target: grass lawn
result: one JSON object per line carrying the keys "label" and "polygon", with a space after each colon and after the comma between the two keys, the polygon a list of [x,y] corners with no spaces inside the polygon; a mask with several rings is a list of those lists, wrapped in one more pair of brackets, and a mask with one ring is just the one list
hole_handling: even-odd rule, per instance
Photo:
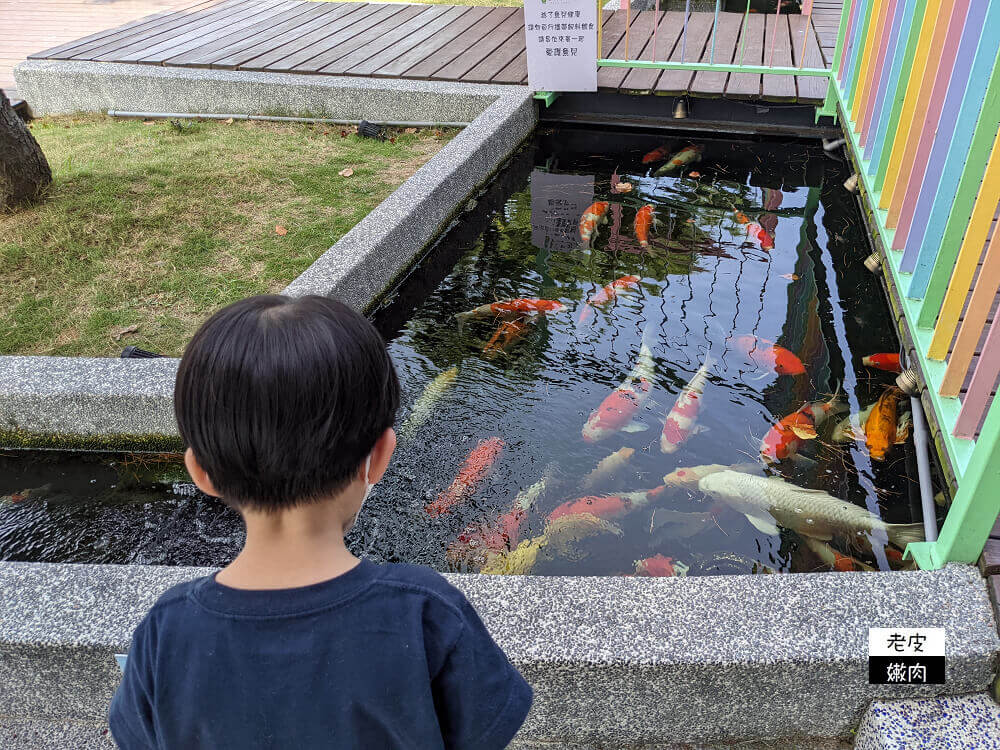
{"label": "grass lawn", "polygon": [[[0,354],[117,355],[127,344],[178,356],[198,325],[217,308],[248,295],[278,292],[447,143],[456,131],[395,133],[396,143],[362,139],[337,126],[234,121],[194,123],[182,133],[165,121],[116,120],[101,116],[42,117],[31,126],[51,166],[55,179],[46,200],[12,214],[0,215]],[[348,167],[355,171],[348,177],[337,174]]]}

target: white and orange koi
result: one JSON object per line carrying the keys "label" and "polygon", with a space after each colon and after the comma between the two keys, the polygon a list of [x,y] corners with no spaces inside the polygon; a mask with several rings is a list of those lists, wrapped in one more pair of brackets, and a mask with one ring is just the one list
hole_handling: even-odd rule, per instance
{"label": "white and orange koi", "polygon": [[634,222],[634,234],[641,247],[645,248],[649,248],[649,233],[651,228],[655,228],[656,224],[656,219],[654,211],[654,206],[651,204],[645,204],[637,211]]}
{"label": "white and orange koi", "polygon": [[610,203],[606,201],[599,201],[588,206],[583,213],[579,222],[579,229],[581,240],[585,245],[591,245],[595,237],[597,229],[600,225],[606,223]]}
{"label": "white and orange koi", "polygon": [[592,296],[587,300],[587,304],[581,311],[578,321],[583,322],[589,317],[592,307],[604,305],[616,298],[620,292],[632,289],[637,288],[640,277],[636,275],[627,275],[617,279],[605,286],[598,292]]}
{"label": "white and orange koi", "polygon": [[701,159],[701,155],[704,149],[699,145],[689,145],[674,154],[666,164],[655,171],[654,176],[663,176],[668,174],[687,165],[695,163]]}
{"label": "white and orange koi", "polygon": [[673,453],[695,432],[700,402],[707,379],[712,359],[707,353],[703,364],[683,389],[666,417],[660,439],[660,448],[662,453]]}
{"label": "white and orange koi", "polygon": [[648,396],[652,386],[655,368],[651,350],[642,343],[636,365],[621,385],[605,398],[596,410],[592,412],[582,430],[582,438],[589,443],[600,441],[619,431],[632,432],[644,430],[646,426],[632,420]]}

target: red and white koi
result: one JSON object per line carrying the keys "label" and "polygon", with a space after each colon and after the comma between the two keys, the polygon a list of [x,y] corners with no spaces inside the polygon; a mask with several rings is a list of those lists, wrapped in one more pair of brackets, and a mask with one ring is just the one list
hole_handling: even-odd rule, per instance
{"label": "red and white koi", "polygon": [[648,506],[666,489],[664,484],[649,490],[620,493],[616,495],[588,496],[565,502],[553,510],[548,517],[549,522],[564,516],[583,514],[590,514],[601,519],[615,518]]}
{"label": "red and white koi", "polygon": [[680,393],[675,403],[665,418],[664,425],[660,438],[660,448],[662,453],[674,453],[694,432],[700,407],[700,400],[703,394],[712,360],[707,353],[703,364]]}
{"label": "red and white koi", "polygon": [[615,280],[605,286],[598,292],[589,298],[586,305],[581,311],[578,321],[583,322],[589,317],[592,307],[604,305],[616,298],[620,292],[632,289],[637,288],[640,277],[635,275],[627,275]]}
{"label": "red and white koi", "polygon": [[689,570],[689,566],[670,557],[666,557],[661,554],[635,561],[635,575],[641,577],[665,577],[686,576]]}
{"label": "red and white koi", "polygon": [[774,248],[775,241],[772,235],[760,224],[756,222],[751,222],[747,224],[747,235],[761,250],[769,251]]}
{"label": "red and white koi", "polygon": [[760,450],[761,455],[766,462],[773,463],[790,458],[796,454],[804,442],[818,437],[817,429],[829,417],[837,413],[844,411],[847,407],[837,401],[840,387],[829,401],[805,403],[801,408],[790,414],[771,427],[762,440]]}
{"label": "red and white koi", "polygon": [[583,213],[579,222],[579,231],[582,242],[586,245],[591,245],[595,238],[598,227],[602,224],[606,223],[610,203],[606,201],[599,201],[588,206]]}
{"label": "red and white koi", "polygon": [[434,500],[425,507],[425,511],[432,516],[439,516],[450,512],[452,507],[468,499],[472,494],[479,483],[488,476],[504,448],[504,441],[497,436],[480,442],[469,454],[451,485]]}
{"label": "red and white koi", "polygon": [[649,233],[651,228],[655,228],[656,222],[653,204],[645,204],[637,211],[634,223],[634,234],[641,247],[645,248],[649,248]]}
{"label": "red and white koi", "polygon": [[774,344],[768,340],[750,335],[744,335],[736,338],[737,348],[749,357],[759,368],[772,370],[782,375],[800,375],[805,374],[806,370],[800,358],[788,349]]}
{"label": "red and white koi", "polygon": [[670,146],[666,144],[649,152],[642,157],[642,163],[645,164],[655,163],[664,159],[670,154]]}
{"label": "red and white koi", "polygon": [[582,429],[582,438],[589,443],[600,441],[620,431],[631,432],[645,430],[646,426],[633,421],[636,414],[651,390],[655,367],[651,350],[642,343],[636,365],[620,386],[609,394],[591,414]]}
{"label": "red and white koi", "polygon": [[655,172],[653,176],[664,176],[687,165],[695,163],[701,159],[701,155],[704,149],[699,145],[690,145],[685,147],[671,157],[669,161]]}

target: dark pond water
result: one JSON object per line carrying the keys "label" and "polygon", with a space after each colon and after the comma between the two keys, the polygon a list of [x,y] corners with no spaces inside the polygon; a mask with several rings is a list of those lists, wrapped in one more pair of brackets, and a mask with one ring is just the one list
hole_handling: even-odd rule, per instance
{"label": "dark pond water", "polygon": [[[871,536],[822,520],[832,496],[898,525],[920,520],[912,443],[893,445],[884,461],[873,461],[864,442],[833,440],[835,424],[878,400],[895,375],[863,366],[862,356],[898,349],[883,293],[861,263],[869,248],[855,203],[842,187],[845,166],[815,145],[581,130],[541,132],[374,314],[397,364],[405,396],[399,424],[400,445],[388,475],[376,488],[350,540],[355,551],[379,560],[408,561],[446,569],[590,575],[629,574],[669,571],[663,556],[688,574],[825,570],[843,552],[876,569],[898,564],[881,531]],[[236,553],[243,538],[240,519],[215,500],[191,493],[180,468],[165,457],[59,457],[0,456],[0,495],[15,496],[0,502],[0,559],[222,565]],[[761,442],[775,424],[812,402],[814,421],[780,436],[799,451],[786,459],[782,447],[769,465],[761,461]],[[518,299],[558,301],[562,309],[523,317],[461,316],[484,305]],[[581,243],[579,219],[595,202],[603,213],[589,248]],[[694,407],[674,407],[708,356]],[[657,178],[653,173],[686,147],[697,158]],[[711,464],[738,467],[698,482],[691,468]],[[598,423],[590,416],[604,404],[634,412],[620,417],[606,409]],[[644,155],[661,147],[667,158],[643,164]],[[613,453],[604,476],[587,476]],[[632,189],[613,193],[612,174]],[[616,295],[601,291],[621,278]],[[644,216],[656,217],[644,233]]]}

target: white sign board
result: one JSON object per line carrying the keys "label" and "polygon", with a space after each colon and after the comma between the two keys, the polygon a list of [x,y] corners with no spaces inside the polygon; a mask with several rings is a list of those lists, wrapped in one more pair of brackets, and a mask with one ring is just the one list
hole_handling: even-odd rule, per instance
{"label": "white sign board", "polygon": [[539,170],[534,170],[530,179],[531,203],[532,245],[541,249],[560,251],[572,251],[580,248],[579,223],[584,210],[594,202],[594,176],[587,175],[554,174]]}
{"label": "white sign board", "polygon": [[532,91],[571,92],[597,90],[597,4],[592,0],[524,0],[524,8],[529,87]]}

